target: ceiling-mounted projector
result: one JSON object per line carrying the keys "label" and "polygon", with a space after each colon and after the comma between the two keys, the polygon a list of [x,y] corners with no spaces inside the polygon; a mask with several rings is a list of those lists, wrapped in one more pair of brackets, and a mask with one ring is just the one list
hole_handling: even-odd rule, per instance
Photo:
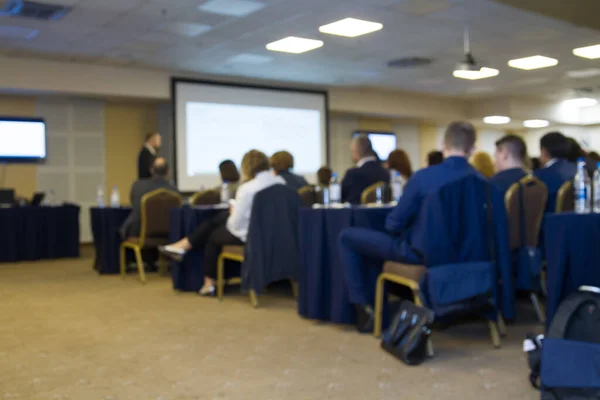
{"label": "ceiling-mounted projector", "polygon": [[477,62],[470,52],[465,53],[465,59],[457,64],[456,63],[455,71],[481,71],[482,67]]}

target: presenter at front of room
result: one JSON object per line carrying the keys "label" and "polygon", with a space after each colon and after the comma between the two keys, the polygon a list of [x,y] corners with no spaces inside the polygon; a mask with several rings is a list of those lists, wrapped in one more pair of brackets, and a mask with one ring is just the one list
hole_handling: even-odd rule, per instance
{"label": "presenter at front of room", "polygon": [[138,179],[146,179],[151,178],[151,168],[160,150],[161,144],[161,137],[160,133],[156,132],[151,132],[146,135],[145,139],[145,143],[139,153],[138,158]]}

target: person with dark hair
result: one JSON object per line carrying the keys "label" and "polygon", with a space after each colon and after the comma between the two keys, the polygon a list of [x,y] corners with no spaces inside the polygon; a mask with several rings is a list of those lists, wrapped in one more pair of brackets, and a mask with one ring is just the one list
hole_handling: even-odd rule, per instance
{"label": "person with dark hair", "polygon": [[198,294],[204,296],[213,296],[216,292],[215,284],[217,271],[217,262],[223,246],[230,245],[243,245],[247,239],[254,196],[260,191],[277,184],[285,184],[284,179],[270,173],[269,159],[265,154],[257,150],[251,150],[244,155],[241,166],[242,176],[244,183],[240,185],[237,191],[235,204],[229,212],[225,211],[218,214],[211,219],[199,225],[191,234],[176,242],[166,246],[159,247],[159,251],[174,260],[181,261],[184,255],[191,249],[204,248],[204,283]]}
{"label": "person with dark hair", "polygon": [[444,161],[444,157],[442,152],[440,151],[432,151],[428,153],[427,158],[427,162],[428,166],[431,166],[440,164]]}
{"label": "person with dark hair", "polygon": [[141,227],[141,200],[144,195],[158,189],[163,188],[177,192],[177,190],[169,181],[169,166],[164,158],[158,156],[155,160],[150,169],[152,178],[140,179],[133,184],[130,193],[130,202],[132,207],[132,211],[122,226],[121,231],[123,238],[134,237],[139,236]]}
{"label": "person with dark hair", "polygon": [[565,182],[573,179],[576,173],[576,165],[567,160],[570,145],[569,139],[559,132],[551,132],[544,135],[540,140],[540,162],[544,166],[533,174],[546,185],[548,190],[548,196],[546,212],[555,212],[558,191]]}
{"label": "person with dark hair", "polygon": [[504,195],[512,185],[527,175],[527,173],[524,168],[527,157],[527,150],[525,142],[521,137],[514,135],[507,135],[495,142],[496,148],[494,156],[494,164],[497,172],[490,180]]}
{"label": "person with dark hair", "polygon": [[579,143],[573,138],[569,137],[568,139],[567,137],[568,143],[566,159],[571,163],[576,164],[579,158],[585,158],[586,154],[583,150]]}
{"label": "person with dark hair", "polygon": [[354,204],[359,204],[361,199],[362,192],[368,187],[380,181],[389,182],[389,173],[381,164],[377,156],[372,147],[371,142],[367,135],[359,135],[352,140],[350,148],[353,161],[356,163],[356,167],[347,170],[341,184],[342,192],[342,201]]}
{"label": "person with dark hair", "polygon": [[387,163],[390,170],[399,172],[400,175],[405,182],[414,174],[412,168],[408,154],[402,149],[396,149],[391,152],[388,157]]}
{"label": "person with dark hair", "polygon": [[600,161],[600,156],[597,152],[593,151],[590,152],[585,155],[586,163],[586,169],[591,179],[592,177],[593,179],[593,175]]}
{"label": "person with dark hair", "polygon": [[304,177],[291,172],[294,166],[294,158],[291,153],[284,151],[278,151],[271,156],[270,160],[270,164],[275,174],[282,177],[286,182],[286,184],[296,190],[308,185],[308,183]]}
{"label": "person with dark hair", "polygon": [[332,175],[332,171],[329,167],[325,166],[322,166],[317,172],[317,174],[318,186],[325,187],[329,185]]}
{"label": "person with dark hair", "polygon": [[476,170],[470,165],[467,159],[472,152],[476,139],[476,130],[469,122],[453,122],[448,127],[444,136],[444,163],[417,171],[408,181],[404,189],[404,193],[397,205],[388,215],[386,221],[386,229],[388,233],[362,228],[348,228],[342,231],[339,237],[339,244],[344,276],[350,302],[356,306],[357,314],[357,329],[362,332],[372,332],[374,320],[373,309],[374,287],[368,287],[363,277],[372,273],[364,270],[372,265],[369,261],[379,262],[380,268],[384,260],[398,261],[409,264],[423,264],[422,256],[413,251],[412,238],[424,235],[421,217],[421,207],[426,197],[448,183],[466,176],[478,174]]}
{"label": "person with dark hair", "polygon": [[541,163],[539,157],[534,157],[530,158],[530,166],[532,171],[535,171],[541,168]]}
{"label": "person with dark hair", "polygon": [[138,179],[146,179],[152,177],[151,168],[156,158],[161,146],[161,137],[160,133],[156,132],[151,132],[145,135],[145,141],[144,145],[140,151],[138,157]]}
{"label": "person with dark hair", "polygon": [[240,179],[240,175],[235,163],[231,160],[228,159],[223,161],[219,165],[219,170],[222,182],[233,183],[238,183]]}

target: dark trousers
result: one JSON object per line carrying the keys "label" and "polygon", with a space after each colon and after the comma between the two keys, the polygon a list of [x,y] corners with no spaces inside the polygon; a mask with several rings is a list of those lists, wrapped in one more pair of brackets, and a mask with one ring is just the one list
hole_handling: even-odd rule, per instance
{"label": "dark trousers", "polygon": [[204,248],[204,275],[212,279],[216,279],[218,258],[223,246],[228,245],[243,245],[244,243],[238,238],[229,232],[226,227],[226,222],[229,215],[228,211],[223,211],[201,224],[187,237],[193,249],[200,249]]}
{"label": "dark trousers", "polygon": [[377,277],[381,272],[383,262],[387,260],[403,262],[409,264],[418,264],[422,262],[412,251],[406,242],[399,238],[390,235],[386,233],[364,228],[348,228],[341,232],[339,239],[340,254],[343,265],[344,278],[348,292],[350,302],[354,304],[367,305],[373,305],[375,283]]}

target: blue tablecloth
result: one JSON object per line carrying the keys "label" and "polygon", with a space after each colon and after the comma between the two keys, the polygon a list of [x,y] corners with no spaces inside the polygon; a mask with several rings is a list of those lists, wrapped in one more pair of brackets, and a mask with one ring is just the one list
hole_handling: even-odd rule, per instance
{"label": "blue tablecloth", "polygon": [[545,216],[544,231],[547,266],[547,284],[548,288],[547,311],[547,323],[549,324],[562,300],[569,294],[575,291],[582,285],[600,286],[600,214],[588,214],[563,213]]}
{"label": "blue tablecloth", "polygon": [[91,229],[94,242],[95,252],[94,269],[101,274],[117,274],[120,270],[120,258],[119,260],[120,245],[122,241],[119,230],[131,212],[131,208],[101,208],[95,207],[90,209]]}
{"label": "blue tablecloth", "polygon": [[25,207],[0,209],[0,262],[8,262],[79,257],[79,218],[80,208],[75,205],[62,205],[64,206],[41,207]]}
{"label": "blue tablecloth", "polygon": [[[188,252],[181,263],[175,262],[171,262],[171,268],[173,284],[174,289],[182,291],[197,291],[202,287],[204,278],[203,261],[203,249],[199,249]],[[203,207],[192,207],[186,206],[180,209],[172,209],[170,213],[170,223],[169,236],[170,242],[176,242],[191,233],[199,224],[215,215],[218,212],[223,211],[223,207],[217,208],[209,206]]]}
{"label": "blue tablecloth", "polygon": [[[385,220],[392,208],[373,208],[355,207],[343,209],[315,209],[305,208],[301,210],[299,236],[302,259],[299,280],[298,307],[299,314],[308,318],[350,324],[355,322],[355,307],[348,301],[347,290],[343,278],[342,267],[338,247],[338,236],[343,229],[354,226],[384,231]],[[374,287],[379,271],[375,268],[367,268],[373,273],[368,278]]]}

